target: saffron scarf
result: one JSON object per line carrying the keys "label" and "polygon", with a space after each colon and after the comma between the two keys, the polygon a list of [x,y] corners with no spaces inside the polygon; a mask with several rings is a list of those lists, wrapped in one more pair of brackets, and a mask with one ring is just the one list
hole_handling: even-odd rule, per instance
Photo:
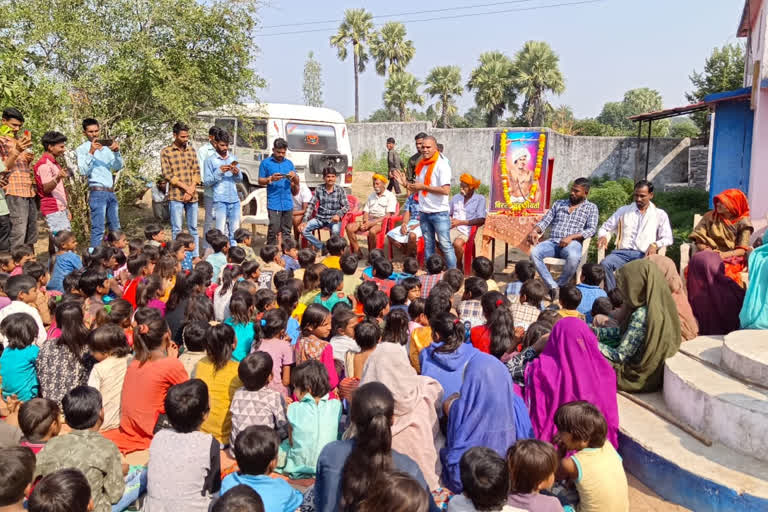
{"label": "saffron scarf", "polygon": [[[440,156],[440,154],[437,150],[432,157],[428,159],[422,158],[417,164],[414,172],[416,176],[419,176],[422,170],[426,166],[428,166],[424,181],[424,186],[430,186],[431,182],[431,177],[437,162]],[[427,192],[426,190],[422,191],[422,195],[426,196]]]}
{"label": "saffron scarf", "polygon": [[728,209],[732,216],[732,219],[726,219],[716,213],[716,217],[728,224],[735,224],[740,220],[751,215],[747,198],[741,190],[737,189],[727,189],[713,198],[713,204],[721,203]]}

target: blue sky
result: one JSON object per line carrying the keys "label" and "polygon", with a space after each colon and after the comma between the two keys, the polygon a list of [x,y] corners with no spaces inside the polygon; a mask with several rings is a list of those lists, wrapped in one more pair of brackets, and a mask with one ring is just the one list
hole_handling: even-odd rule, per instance
{"label": "blue sky", "polygon": [[[629,88],[648,87],[660,90],[666,108],[686,104],[684,93],[691,88],[689,76],[693,69],[702,70],[705,59],[714,47],[743,40],[735,36],[743,4],[742,0],[604,0],[596,3],[421,22],[405,23],[409,38],[415,43],[416,55],[407,69],[422,81],[432,67],[439,65],[459,65],[465,83],[480,54],[489,50],[500,50],[511,56],[529,39],[547,41],[560,57],[560,66],[566,81],[566,93],[549,99],[554,105],[565,104],[571,106],[578,117],[596,117],[605,102],[619,100]],[[455,0],[414,2],[404,0],[343,2],[336,0],[269,0],[260,13],[264,27],[256,38],[261,51],[255,60],[257,72],[268,81],[268,88],[255,94],[260,100],[270,102],[302,103],[303,66],[308,52],[313,50],[323,69],[325,106],[338,110],[346,117],[354,114],[354,89],[351,60],[339,61],[328,40],[339,23],[314,23],[320,21],[341,20],[345,8],[364,7],[380,18],[373,20],[378,24],[391,20],[402,21],[568,3],[580,0],[519,0],[489,7],[451,11],[444,10],[468,5],[491,4],[495,0]],[[360,80],[361,119],[381,106],[384,81],[371,64]],[[466,91],[458,102],[461,113],[474,104],[472,94]],[[440,9],[436,13],[405,16],[387,16],[395,14]],[[265,35],[305,30],[319,31],[273,36]],[[308,25],[290,26],[301,22],[314,22]]]}

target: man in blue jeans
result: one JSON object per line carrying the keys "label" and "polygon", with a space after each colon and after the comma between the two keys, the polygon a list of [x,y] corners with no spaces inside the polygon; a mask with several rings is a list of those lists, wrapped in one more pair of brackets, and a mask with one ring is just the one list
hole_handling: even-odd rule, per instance
{"label": "man in blue jeans", "polygon": [[185,215],[189,232],[195,239],[195,246],[194,257],[199,255],[199,240],[197,228],[198,207],[197,190],[197,185],[200,181],[200,173],[197,156],[194,150],[189,144],[189,128],[185,123],[178,122],[173,125],[173,132],[174,140],[173,144],[162,149],[160,157],[162,174],[169,184],[168,196],[170,209],[170,217],[172,232],[172,238],[175,239],[182,227],[182,216]]}
{"label": "man in blue jeans", "polygon": [[435,253],[435,238],[436,236],[447,268],[456,268],[456,255],[450,239],[451,220],[449,199],[452,173],[451,167],[447,159],[438,152],[437,142],[434,137],[428,136],[423,139],[421,146],[422,157],[415,169],[415,182],[407,185],[409,193],[419,193],[420,222],[425,244],[425,260]]}
{"label": "man in blue jeans", "polygon": [[[201,242],[202,249],[206,249],[208,245],[205,239],[205,234],[214,227],[215,218],[215,214],[213,210],[213,192],[212,187],[204,186],[204,201],[203,203],[205,212],[204,217],[203,238]],[[216,154],[214,146],[214,140],[216,133],[222,129],[216,126],[210,126],[208,133],[208,142],[200,147],[197,151],[198,165],[202,174],[200,179],[204,182],[205,161],[210,157]]]}
{"label": "man in blue jeans", "polygon": [[[598,218],[598,207],[587,200],[590,186],[586,178],[579,178],[574,181],[570,191],[569,199],[556,201],[528,236],[529,243],[535,246],[531,252],[531,257],[537,271],[549,287],[551,301],[556,302],[558,298],[559,287],[567,284],[576,273],[581,258],[583,241],[592,237],[596,233]],[[543,260],[548,257],[556,257],[566,260],[562,273],[556,283]],[[551,225],[550,238],[536,245],[541,235]]]}
{"label": "man in blue jeans", "polygon": [[79,146],[76,150],[79,173],[87,177],[89,188],[89,205],[91,220],[91,239],[90,246],[94,248],[99,246],[103,241],[105,232],[105,219],[111,231],[121,230],[118,212],[118,203],[113,188],[114,181],[113,174],[121,170],[123,166],[123,161],[118,143],[113,140],[111,146],[105,147],[99,142],[100,126],[97,120],[92,118],[83,119],[82,125],[85,136],[88,140]]}
{"label": "man in blue jeans", "polygon": [[[229,145],[231,141],[229,133],[224,130],[220,130],[214,134],[214,145],[216,153],[205,161],[204,185],[213,189],[213,209],[215,213],[216,228],[229,237],[230,246],[237,245],[234,234],[240,225],[241,204],[237,192],[237,183],[242,182],[243,178],[234,156],[229,150]],[[229,225],[229,232],[226,230]]]}
{"label": "man in blue jeans", "polygon": [[341,219],[349,210],[349,205],[344,188],[336,185],[337,170],[330,166],[323,169],[324,185],[316,188],[311,200],[308,205],[299,229],[303,236],[317,249],[324,250],[324,245],[318,238],[314,236],[313,231],[327,227],[331,230],[332,234],[339,235],[341,230]]}
{"label": "man in blue jeans", "polygon": [[282,242],[292,237],[291,232],[293,225],[293,194],[299,192],[299,178],[295,171],[293,162],[286,158],[287,142],[281,138],[276,138],[273,144],[273,152],[271,156],[260,163],[258,184],[267,187],[267,206],[269,222],[267,236],[267,245],[278,245],[277,234],[282,233]]}

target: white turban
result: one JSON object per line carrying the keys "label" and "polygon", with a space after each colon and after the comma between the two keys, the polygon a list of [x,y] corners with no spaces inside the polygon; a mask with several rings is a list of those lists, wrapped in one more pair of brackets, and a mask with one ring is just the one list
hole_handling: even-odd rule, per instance
{"label": "white turban", "polygon": [[531,158],[531,154],[525,147],[521,147],[512,152],[510,160],[514,163],[515,162],[521,158],[525,156],[527,156],[527,157],[530,162]]}

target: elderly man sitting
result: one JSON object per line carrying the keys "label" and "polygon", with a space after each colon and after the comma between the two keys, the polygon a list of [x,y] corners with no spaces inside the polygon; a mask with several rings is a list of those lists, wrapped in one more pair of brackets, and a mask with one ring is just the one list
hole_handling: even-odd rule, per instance
{"label": "elderly man sitting", "polygon": [[460,176],[460,194],[453,197],[450,203],[451,229],[451,236],[457,260],[457,267],[461,267],[465,245],[468,240],[472,226],[481,226],[485,223],[486,211],[486,199],[481,195],[475,193],[481,182],[469,174],[465,173]]}
{"label": "elderly man sitting", "polygon": [[375,248],[376,242],[376,237],[381,230],[381,220],[388,214],[393,214],[397,212],[398,208],[398,203],[395,195],[390,191],[385,189],[388,178],[380,174],[374,174],[372,179],[374,191],[369,196],[363,208],[363,217],[362,222],[354,222],[347,225],[346,230],[352,252],[356,253],[360,253],[360,248],[357,239],[357,233],[365,234],[367,231],[368,245],[369,250]]}

